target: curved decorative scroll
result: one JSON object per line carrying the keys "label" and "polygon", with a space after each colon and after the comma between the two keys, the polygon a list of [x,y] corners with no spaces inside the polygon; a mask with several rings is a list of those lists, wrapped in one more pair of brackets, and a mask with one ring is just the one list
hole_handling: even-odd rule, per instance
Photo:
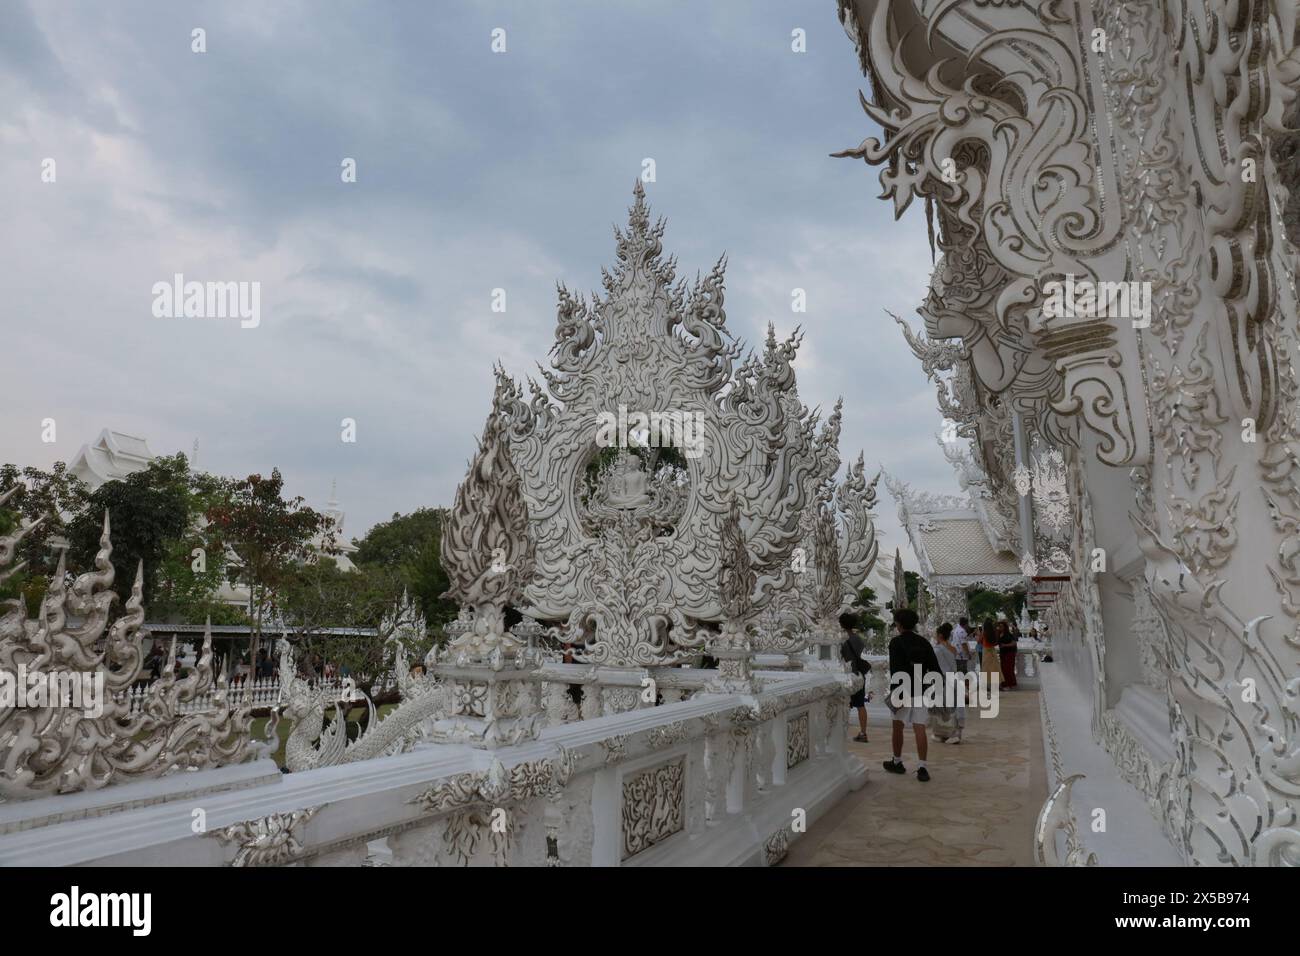
{"label": "curved decorative scroll", "polygon": [[[1089,317],[1047,308],[1053,283],[1076,279],[1094,281],[1117,246],[1125,223],[1118,204],[1103,200],[1115,191],[1113,167],[1094,161],[1089,63],[1080,58],[1088,30],[1058,3],[989,5],[977,0],[956,0],[923,10],[908,0],[844,0],[839,10],[871,79],[876,102],[860,97],[864,111],[887,132],[883,143],[875,136],[836,154],[880,166],[883,192],[899,216],[918,195],[938,209],[940,259],[922,312],[929,336],[961,340],[971,379],[988,395],[1004,394],[1032,428],[1056,445],[1070,440],[1072,428],[1063,419],[1075,415],[1102,437],[1104,459],[1113,464],[1139,464],[1149,457],[1149,432],[1139,367],[1126,359],[1134,336],[1126,317],[1104,319],[1094,335]],[[925,43],[910,42],[908,35],[920,20],[925,29]],[[978,426],[965,416],[955,418],[968,434]]]}

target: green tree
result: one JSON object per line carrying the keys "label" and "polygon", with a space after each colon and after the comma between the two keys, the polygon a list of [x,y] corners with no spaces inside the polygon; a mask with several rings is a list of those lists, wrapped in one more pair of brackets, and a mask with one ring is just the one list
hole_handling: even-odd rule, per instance
{"label": "green tree", "polygon": [[105,513],[110,517],[112,550],[111,559],[115,572],[114,589],[123,603],[129,597],[139,563],[144,563],[144,601],[151,612],[163,559],[175,542],[187,540],[195,514],[188,462],[183,454],[153,459],[146,468],[123,479],[106,482],[88,496],[84,508],[69,523],[70,558],[81,568],[91,568],[99,548]]}
{"label": "green tree", "polygon": [[973,624],[980,624],[987,618],[996,619],[1000,612],[1010,619],[1017,618],[1026,600],[1024,593],[1018,592],[1007,594],[981,589],[975,589],[968,593],[967,600],[968,616]]}
{"label": "green tree", "polygon": [[[300,661],[307,661],[317,656],[346,670],[360,689],[368,693],[374,680],[390,668],[393,660],[393,649],[389,641],[394,631],[411,622],[398,616],[399,602],[405,584],[399,569],[378,565],[359,567],[353,571],[341,571],[333,559],[322,557],[295,566],[284,575],[276,594],[275,605],[279,618],[291,629]],[[374,629],[375,635],[340,636],[327,633],[332,628]],[[407,646],[408,653],[422,657],[428,647],[424,646]]]}
{"label": "green tree", "polygon": [[49,472],[33,467],[20,468],[12,463],[0,467],[0,493],[19,485],[21,489],[0,508],[0,534],[10,534],[26,523],[42,520],[41,526],[24,538],[17,547],[12,567],[26,561],[26,566],[0,583],[0,600],[24,597],[29,617],[36,614],[47,583],[58,565],[59,549],[51,547],[51,538],[66,537],[68,523],[84,509],[89,492],[87,485],[69,472],[65,463],[57,461]]}
{"label": "green tree", "polygon": [[881,606],[874,590],[868,586],[863,586],[859,592],[858,605],[858,616],[859,626],[865,634],[868,630],[875,630],[878,635],[885,634],[887,630],[885,621],[880,617]]}
{"label": "green tree", "polygon": [[390,520],[374,525],[361,540],[355,542],[358,548],[352,559],[358,564],[374,564],[392,567],[400,567],[416,560],[430,539],[439,537],[442,524],[446,516],[446,509],[425,507],[404,515],[395,512]]}
{"label": "green tree", "polygon": [[277,589],[284,585],[300,563],[312,556],[312,544],[320,536],[327,551],[332,543],[330,518],[304,506],[302,497],[283,498],[283,480],[277,468],[268,478],[255,473],[244,479],[226,480],[215,490],[205,516],[215,545],[230,548],[239,563],[232,565],[231,578],[247,585],[250,591],[250,615],[253,630],[249,661],[256,661],[261,642],[264,619],[273,607]]}
{"label": "green tree", "polygon": [[440,556],[442,527],[448,513],[445,508],[421,508],[407,515],[394,514],[390,520],[376,525],[357,543],[358,549],[352,558],[359,567],[382,567],[398,569],[412,598],[418,603],[432,631],[455,619],[458,610],[455,602],[442,597],[449,586],[449,579],[442,565]]}

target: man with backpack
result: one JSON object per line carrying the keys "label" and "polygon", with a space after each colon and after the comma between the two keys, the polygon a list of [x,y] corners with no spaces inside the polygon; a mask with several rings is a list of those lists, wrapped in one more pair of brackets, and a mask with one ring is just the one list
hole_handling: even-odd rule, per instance
{"label": "man with backpack", "polygon": [[890,691],[888,701],[892,716],[892,740],[893,758],[882,763],[887,772],[901,774],[906,772],[901,759],[904,737],[904,724],[910,724],[914,732],[919,764],[916,777],[921,783],[930,780],[926,764],[928,711],[922,702],[923,686],[915,686],[918,678],[923,682],[928,674],[937,672],[942,680],[942,672],[933,648],[929,641],[915,633],[919,615],[909,607],[893,611],[894,628],[899,632],[889,643]]}

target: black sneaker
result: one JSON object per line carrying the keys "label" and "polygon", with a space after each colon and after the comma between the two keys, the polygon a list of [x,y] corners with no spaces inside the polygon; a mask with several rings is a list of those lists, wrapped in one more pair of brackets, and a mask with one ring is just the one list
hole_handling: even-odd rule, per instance
{"label": "black sneaker", "polygon": [[930,778],[926,767],[920,767],[917,771],[917,779],[921,782],[928,782]]}
{"label": "black sneaker", "polygon": [[887,772],[898,774],[905,774],[905,768],[901,761],[885,760],[882,765]]}

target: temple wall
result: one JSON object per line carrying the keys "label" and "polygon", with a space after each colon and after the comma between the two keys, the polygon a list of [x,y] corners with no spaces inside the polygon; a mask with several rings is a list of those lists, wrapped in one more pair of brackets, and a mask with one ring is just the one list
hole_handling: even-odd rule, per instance
{"label": "temple wall", "polygon": [[847,675],[826,671],[760,673],[765,688],[754,695],[699,693],[686,701],[552,726],[534,740],[490,751],[452,744],[423,745],[407,753],[281,775],[269,760],[0,805],[0,865],[335,866],[521,866],[774,865],[818,817],[865,781],[865,769],[845,748]]}
{"label": "temple wall", "polygon": [[[1104,0],[1042,4],[991,4],[975,0],[929,5],[910,0],[846,0],[843,8],[877,99],[871,118],[891,133],[841,153],[885,166],[881,185],[899,207],[920,196],[937,211],[942,259],[922,311],[931,338],[961,341],[961,350],[927,353],[977,381],[946,404],[980,448],[1001,448],[1008,401],[1028,424],[1040,447],[1062,449],[1085,496],[1076,500],[1071,581],[1053,611],[1058,657],[1077,687],[1091,681],[1093,728],[1126,778],[1142,791],[1186,862],[1202,865],[1275,865],[1300,863],[1300,718],[1293,690],[1300,654],[1300,423],[1297,416],[1295,251],[1283,227],[1294,212],[1295,145],[1278,142],[1297,94],[1295,5],[1264,0]],[[1063,280],[1132,285],[1150,306],[1049,308]],[[901,42],[907,23],[919,16],[926,24],[926,47]],[[1091,570],[1092,548],[1106,550],[1106,571]]]}

